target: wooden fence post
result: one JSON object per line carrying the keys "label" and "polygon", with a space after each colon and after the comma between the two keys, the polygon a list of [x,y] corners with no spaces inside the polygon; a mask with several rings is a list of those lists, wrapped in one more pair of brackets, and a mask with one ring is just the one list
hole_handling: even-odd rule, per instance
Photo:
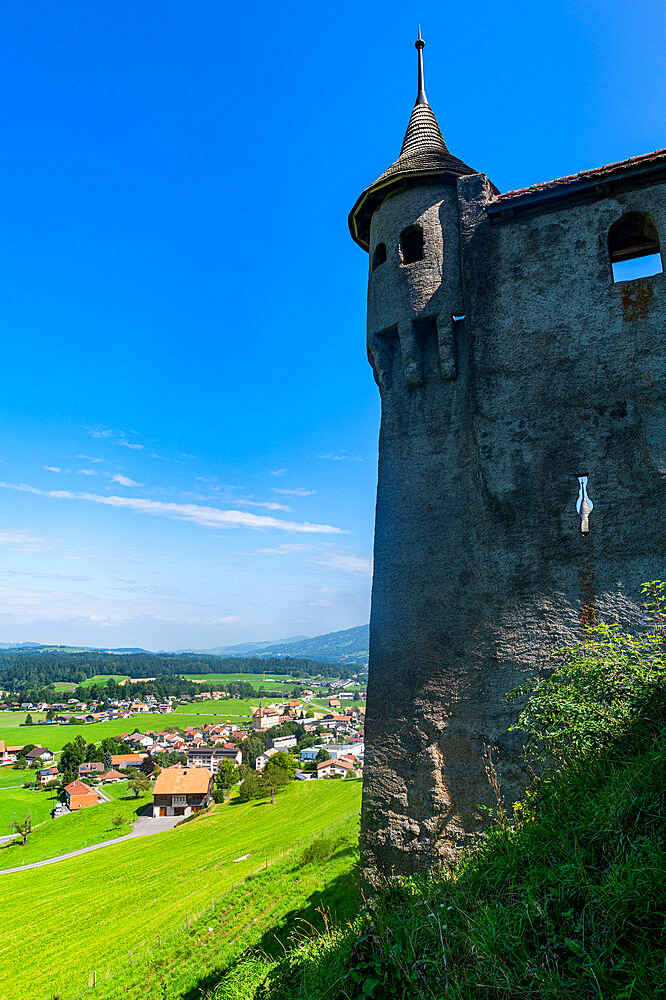
{"label": "wooden fence post", "polygon": [[131,948],[129,952],[130,960],[130,965],[132,968],[133,964],[132,951]]}
{"label": "wooden fence post", "polygon": [[94,970],[93,973],[93,987],[96,987],[96,970]]}
{"label": "wooden fence post", "polygon": [[186,927],[188,930],[189,926],[189,920],[188,911],[186,911]]}

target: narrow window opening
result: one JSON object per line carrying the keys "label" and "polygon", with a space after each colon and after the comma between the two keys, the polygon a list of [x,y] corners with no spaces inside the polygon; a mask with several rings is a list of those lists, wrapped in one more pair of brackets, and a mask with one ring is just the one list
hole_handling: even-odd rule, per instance
{"label": "narrow window opening", "polygon": [[403,264],[410,264],[419,261],[423,259],[423,250],[424,246],[423,233],[421,227],[412,227],[402,232],[400,237],[402,258]]}
{"label": "narrow window opening", "polygon": [[655,275],[663,272],[658,233],[653,219],[648,213],[630,212],[624,215],[611,226],[608,237],[608,247],[614,283]]}
{"label": "narrow window opening", "polygon": [[378,243],[374,251],[372,266],[373,270],[374,270],[386,261],[387,257],[386,245],[383,243]]}
{"label": "narrow window opening", "polygon": [[589,516],[594,508],[594,504],[588,496],[587,491],[588,476],[578,476],[579,488],[579,493],[576,505],[577,511],[581,519],[581,534],[589,534]]}

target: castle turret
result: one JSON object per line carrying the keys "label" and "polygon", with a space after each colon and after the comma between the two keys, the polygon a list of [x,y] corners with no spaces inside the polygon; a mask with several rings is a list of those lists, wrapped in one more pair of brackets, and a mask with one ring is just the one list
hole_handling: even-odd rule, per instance
{"label": "castle turret", "polygon": [[450,154],[424,91],[422,39],[418,33],[418,93],[399,157],[358,199],[348,219],[353,238],[370,255],[367,334],[368,352],[382,400],[372,599],[362,828],[366,876],[423,870],[450,859],[484,827],[488,807],[498,806],[488,780],[489,756],[498,763],[507,807],[521,794],[520,737],[509,729],[516,715],[504,696],[548,662],[551,651],[581,640],[583,628],[603,616],[635,628],[641,582],[662,576],[666,513],[666,294],[662,272],[635,281],[615,282],[612,267],[625,253],[653,255],[666,228],[666,150],[501,196],[487,178]]}
{"label": "castle turret", "polygon": [[[432,325],[437,329],[441,374],[446,379],[455,377],[456,365],[453,347],[453,316],[462,314],[460,275],[456,177],[477,173],[449,152],[425,93],[423,62],[424,43],[419,27],[417,96],[398,159],[360,195],[348,219],[352,236],[370,255],[368,306],[368,352],[379,388],[398,374],[412,387],[422,384],[423,358],[419,340],[419,326]],[[399,341],[401,370],[399,374],[393,370],[393,340]]]}

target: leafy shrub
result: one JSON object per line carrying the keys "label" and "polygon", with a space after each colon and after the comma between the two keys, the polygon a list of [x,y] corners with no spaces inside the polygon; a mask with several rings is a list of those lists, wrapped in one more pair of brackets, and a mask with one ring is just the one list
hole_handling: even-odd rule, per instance
{"label": "leafy shrub", "polygon": [[308,864],[315,863],[321,863],[327,860],[331,856],[337,844],[333,838],[321,837],[314,840],[309,844],[305,848],[301,855],[298,866],[303,867]]}

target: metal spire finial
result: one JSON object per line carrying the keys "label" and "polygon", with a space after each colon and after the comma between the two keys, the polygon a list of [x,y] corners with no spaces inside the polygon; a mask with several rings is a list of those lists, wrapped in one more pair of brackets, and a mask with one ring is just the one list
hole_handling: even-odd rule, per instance
{"label": "metal spire finial", "polygon": [[423,51],[425,43],[421,35],[421,29],[419,24],[418,34],[418,38],[414,45],[418,51],[418,93],[415,105],[424,104],[428,104],[424,87]]}

